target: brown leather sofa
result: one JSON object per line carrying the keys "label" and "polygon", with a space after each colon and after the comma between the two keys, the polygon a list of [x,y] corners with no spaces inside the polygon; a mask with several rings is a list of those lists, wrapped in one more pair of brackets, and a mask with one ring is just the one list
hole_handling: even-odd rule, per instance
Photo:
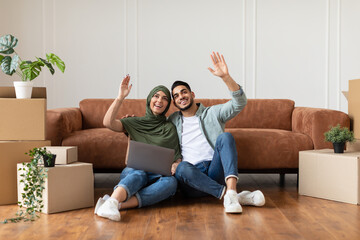
{"label": "brown leather sofa", "polygon": [[[298,152],[304,150],[332,148],[332,144],[324,142],[324,133],[329,127],[339,123],[343,126],[350,127],[350,120],[347,114],[333,110],[303,107],[295,107],[294,101],[285,99],[249,99],[247,105],[240,114],[226,124],[226,131],[232,133],[236,142],[238,154],[238,166],[239,172],[264,172],[285,173],[298,172]],[[52,145],[59,146],[78,146],[78,153],[79,161],[92,163],[96,172],[120,172],[125,166],[125,159],[127,143],[127,138],[125,134],[111,131],[103,126],[103,117],[114,99],[85,99],[80,102],[79,108],[65,108],[48,110],[46,124],[47,131],[46,139],[51,140]],[[145,99],[126,99],[123,104],[118,115],[119,118],[127,114],[134,114],[142,117],[145,113]],[[209,106],[226,102],[229,99],[197,99],[197,101]],[[177,110],[172,104],[168,114]]]}

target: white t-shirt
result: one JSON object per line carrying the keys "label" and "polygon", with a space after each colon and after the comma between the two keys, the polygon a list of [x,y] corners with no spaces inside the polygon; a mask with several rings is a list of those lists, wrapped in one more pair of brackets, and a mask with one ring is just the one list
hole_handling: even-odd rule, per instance
{"label": "white t-shirt", "polygon": [[203,161],[211,161],[214,155],[214,151],[202,133],[200,129],[200,125],[199,120],[197,116],[187,117],[182,116],[183,122],[182,129],[182,133],[181,152],[183,157],[183,161],[186,161],[194,165]]}

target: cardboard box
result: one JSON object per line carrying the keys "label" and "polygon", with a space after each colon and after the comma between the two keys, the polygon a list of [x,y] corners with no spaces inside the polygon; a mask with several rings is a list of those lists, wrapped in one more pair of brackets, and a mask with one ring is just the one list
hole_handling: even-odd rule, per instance
{"label": "cardboard box", "polygon": [[45,125],[46,103],[46,88],[33,88],[33,99],[15,99],[15,92],[13,87],[0,87],[0,140],[45,140]]}
{"label": "cardboard box", "polygon": [[360,138],[360,79],[357,79],[353,80],[349,80],[349,84],[348,103],[348,114],[351,120],[351,125],[354,132],[355,139],[356,138]]}
{"label": "cardboard box", "polygon": [[359,176],[360,168],[360,152],[351,152],[347,151],[342,154],[335,154],[332,149],[324,149],[320,150],[299,151],[299,194],[343,202],[355,204],[360,204],[360,180]]}
{"label": "cardboard box", "polygon": [[346,150],[350,152],[360,152],[360,139],[355,139],[355,141],[351,143],[349,142],[346,143]]}
{"label": "cardboard box", "polygon": [[[52,168],[48,168],[47,176],[48,176],[45,182],[43,194],[43,201],[44,205],[43,212],[48,214],[83,208],[94,206],[94,180],[92,164],[77,162],[66,165],[58,165]],[[19,175],[22,173],[18,171],[18,201],[21,202],[22,200],[21,192],[23,183],[20,183]],[[23,164],[18,164],[18,168],[23,167]]]}
{"label": "cardboard box", "polygon": [[75,162],[78,160],[78,151],[77,146],[45,146],[47,150],[49,150],[52,154],[56,154],[55,164],[67,164]]}
{"label": "cardboard box", "polygon": [[9,204],[17,204],[17,180],[16,182],[17,174],[17,163],[26,162],[30,162],[30,157],[24,154],[31,149],[37,147],[41,147],[50,144],[50,141],[0,141],[0,205]]}

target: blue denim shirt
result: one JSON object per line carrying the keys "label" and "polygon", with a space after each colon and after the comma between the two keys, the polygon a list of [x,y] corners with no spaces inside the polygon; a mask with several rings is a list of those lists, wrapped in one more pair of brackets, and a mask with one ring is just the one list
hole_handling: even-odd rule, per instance
{"label": "blue denim shirt", "polygon": [[[199,119],[200,129],[213,149],[215,145],[217,137],[224,132],[225,124],[227,121],[235,117],[246,106],[247,100],[246,96],[241,87],[240,89],[234,92],[230,92],[232,99],[227,102],[223,104],[214,105],[209,107],[205,107],[200,103],[198,103],[198,109],[196,115]],[[176,126],[180,144],[182,143],[181,139],[182,133],[182,115],[180,111],[178,111],[170,115],[168,119]]]}

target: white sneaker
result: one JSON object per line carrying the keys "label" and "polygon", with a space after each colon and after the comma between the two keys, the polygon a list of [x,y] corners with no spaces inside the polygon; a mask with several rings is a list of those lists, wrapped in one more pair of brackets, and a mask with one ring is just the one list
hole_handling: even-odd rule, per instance
{"label": "white sneaker", "polygon": [[241,205],[246,205],[259,206],[263,206],[265,203],[265,198],[263,194],[260,190],[257,190],[253,192],[247,191],[243,191],[237,195],[238,200]]}
{"label": "white sneaker", "polygon": [[236,191],[232,190],[227,190],[226,194],[224,196],[224,202],[225,212],[228,213],[242,213],[242,208],[237,198],[237,194]]}
{"label": "white sneaker", "polygon": [[100,197],[98,200],[94,210],[94,214],[97,214],[97,212],[99,208],[110,196],[107,194],[105,195],[103,196],[105,197]]}
{"label": "white sneaker", "polygon": [[107,218],[114,221],[120,221],[121,218],[120,213],[118,209],[118,205],[119,203],[116,199],[112,198],[108,198],[98,209],[97,211],[97,215],[102,217]]}

